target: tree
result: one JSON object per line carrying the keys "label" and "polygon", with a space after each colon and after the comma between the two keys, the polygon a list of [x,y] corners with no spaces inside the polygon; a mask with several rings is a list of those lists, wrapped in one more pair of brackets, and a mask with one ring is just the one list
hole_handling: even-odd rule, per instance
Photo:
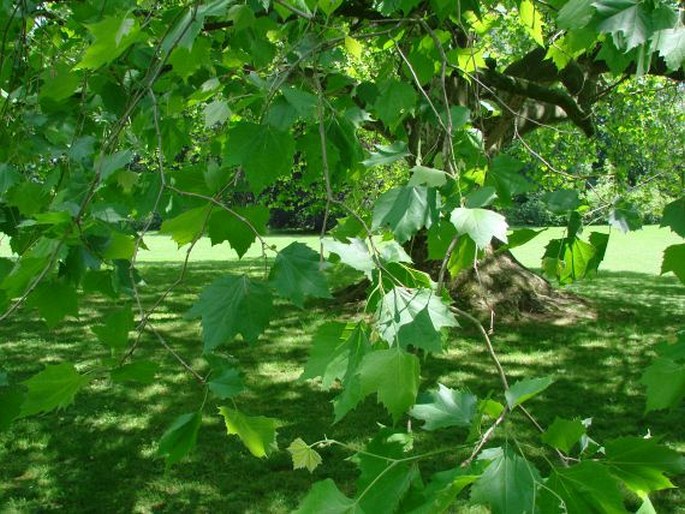
{"label": "tree", "polygon": [[[534,185],[521,172],[523,163],[506,153],[509,144],[540,128],[565,122],[589,137],[596,133],[592,107],[629,75],[658,75],[682,82],[685,38],[682,16],[669,2],[621,0],[493,3],[473,0],[397,0],[370,2],[318,0],[151,2],[58,2],[25,0],[1,4],[2,45],[0,67],[2,136],[11,143],[0,148],[0,223],[18,259],[0,261],[0,321],[33,306],[51,327],[78,311],[79,296],[92,291],[122,300],[122,307],[92,329],[118,358],[97,375],[79,373],[71,362],[54,365],[0,394],[5,420],[63,408],[90,379],[144,376],[147,364],[136,360],[137,343],[144,334],[164,341],[151,316],[167,295],[148,305],[141,301],[136,255],[151,224],[161,217],[161,232],[190,247],[206,233],[214,243],[228,241],[241,257],[255,240],[271,252],[263,237],[267,215],[263,207],[230,204],[237,193],[260,194],[299,165],[303,182],[324,190],[328,213],[334,205],[348,214],[322,243],[332,258],[365,274],[374,286],[366,304],[374,319],[326,324],[317,335],[303,376],[343,385],[333,413],[338,420],[372,394],[386,407],[395,426],[408,413],[430,430],[470,426],[472,450],[460,465],[421,483],[418,464],[425,456],[405,457],[412,437],[398,428],[381,430],[358,457],[361,474],[356,498],[348,498],[329,480],[318,482],[303,501],[300,512],[397,510],[440,511],[467,487],[472,502],[488,504],[494,512],[624,512],[619,486],[635,492],[649,505],[648,493],[673,485],[662,473],[683,472],[681,456],[649,439],[625,438],[604,442],[605,456],[598,459],[581,423],[562,419],[545,430],[543,439],[559,462],[540,472],[516,447],[487,448],[494,432],[517,410],[538,425],[524,403],[550,386],[549,377],[529,377],[511,385],[478,318],[452,304],[444,286],[448,276],[470,267],[496,240],[510,248],[536,235],[528,231],[509,232],[506,220],[497,210]],[[307,299],[331,297],[319,254],[296,242],[275,255],[266,280],[246,275],[223,275],[203,291],[189,314],[202,320],[203,352],[213,371],[206,379],[176,355],[182,365],[217,401],[229,435],[237,435],[256,458],[273,452],[278,423],[223,404],[242,390],[234,364],[218,358],[215,350],[240,340],[256,341],[270,322],[275,294],[301,307]],[[441,351],[443,334],[457,325],[457,317],[478,327],[503,387],[500,402],[442,386],[419,397],[421,362],[416,353]],[[548,207],[568,218],[567,237],[551,242],[543,260],[545,271],[567,283],[598,267],[608,240],[597,232],[581,240],[578,185],[586,178],[564,169],[570,184],[546,196]],[[354,209],[338,194],[373,167],[406,161],[406,182],[381,194],[370,213]],[[195,446],[205,406],[173,421],[158,446],[171,466]],[[296,466],[315,468],[319,460],[317,446],[346,443],[327,439],[313,444],[296,439],[289,448]],[[412,240],[418,256],[423,233],[426,257],[438,259],[435,280],[417,268],[401,246]],[[683,277],[682,244],[667,249],[663,270]],[[668,205],[663,221],[683,236],[682,198]],[[635,226],[633,209],[617,200],[610,216],[628,229]],[[369,140],[384,141],[369,152],[362,142]],[[569,457],[571,447],[582,440],[580,454]]]}

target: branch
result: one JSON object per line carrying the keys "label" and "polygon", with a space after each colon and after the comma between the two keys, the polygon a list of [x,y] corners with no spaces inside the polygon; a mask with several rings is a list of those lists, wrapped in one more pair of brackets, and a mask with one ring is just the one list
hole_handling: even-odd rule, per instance
{"label": "branch", "polygon": [[542,102],[559,106],[578,127],[589,137],[593,135],[595,130],[589,113],[584,111],[570,95],[561,89],[542,86],[534,82],[525,79],[503,74],[493,70],[486,70],[482,75],[482,80],[491,87],[510,93]]}

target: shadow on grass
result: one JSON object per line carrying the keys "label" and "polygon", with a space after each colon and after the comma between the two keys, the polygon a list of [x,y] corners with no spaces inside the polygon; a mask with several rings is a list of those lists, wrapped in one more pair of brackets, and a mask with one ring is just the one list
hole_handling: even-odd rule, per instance
{"label": "shadow on grass", "polygon": [[[292,471],[289,455],[283,449],[268,459],[254,459],[235,437],[228,437],[211,400],[207,404],[197,449],[187,459],[165,472],[163,461],[155,455],[157,441],[175,417],[199,409],[205,392],[158,343],[146,334],[134,358],[151,358],[162,364],[155,384],[147,386],[118,386],[96,378],[66,411],[18,421],[0,437],[0,512],[288,512],[295,507],[314,481],[333,477],[344,491],[352,492],[356,475],[353,464],[343,460],[348,455],[334,448],[323,449],[324,464],[311,476],[305,471]],[[557,382],[529,405],[543,426],[556,417],[594,418],[590,435],[601,442],[604,438],[652,433],[683,451],[683,411],[643,415],[645,396],[638,378],[652,357],[654,345],[684,326],[685,289],[672,279],[627,273],[607,274],[574,286],[574,291],[590,299],[597,312],[596,321],[580,321],[568,326],[523,322],[497,325],[493,341],[512,381],[522,377],[554,376]],[[314,384],[297,382],[308,352],[311,334],[323,321],[351,316],[350,307],[314,303],[302,310],[277,302],[275,319],[255,346],[236,341],[225,349],[239,361],[248,391],[236,399],[239,408],[247,413],[280,418],[279,446],[284,449],[296,436],[311,442],[327,436],[350,442],[361,442],[374,433],[376,420],[390,420],[373,398],[332,428],[332,392],[321,392]],[[108,300],[94,296],[83,303],[81,320],[68,320],[52,333],[26,312],[0,328],[0,361],[14,381],[21,381],[51,363],[70,361],[92,369],[109,356],[88,328],[115,306]],[[170,294],[155,316],[155,325],[177,352],[201,371],[205,371],[198,322],[181,318],[202,288],[223,273],[260,273],[259,263],[192,263],[185,283]],[[452,335],[446,352],[423,361],[424,389],[440,382],[452,387],[467,387],[479,395],[499,397],[499,383],[478,334],[468,326]],[[147,263],[141,270],[147,284],[142,290],[144,303],[152,304],[165,286],[176,277],[180,268]],[[539,446],[539,435],[523,420],[514,418],[504,432],[523,447]],[[464,434],[445,431],[428,438],[417,429],[417,444],[423,451],[444,444],[462,444]],[[685,508],[685,503],[676,491],[656,495],[663,512],[675,512]],[[426,464],[426,471],[444,469],[458,455]]]}

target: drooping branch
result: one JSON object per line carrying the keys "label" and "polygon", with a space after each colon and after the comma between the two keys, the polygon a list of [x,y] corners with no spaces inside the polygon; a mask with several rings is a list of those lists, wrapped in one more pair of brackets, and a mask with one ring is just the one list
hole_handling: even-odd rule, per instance
{"label": "drooping branch", "polygon": [[488,70],[481,74],[484,83],[495,89],[526,98],[560,107],[572,122],[576,125],[590,138],[594,133],[594,127],[590,113],[583,110],[571,95],[559,88],[553,87],[546,87],[529,80],[506,75],[493,70]]}

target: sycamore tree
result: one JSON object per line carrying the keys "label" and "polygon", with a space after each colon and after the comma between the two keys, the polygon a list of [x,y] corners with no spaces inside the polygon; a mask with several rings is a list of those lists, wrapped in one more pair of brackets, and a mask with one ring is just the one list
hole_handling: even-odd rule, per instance
{"label": "sycamore tree", "polygon": [[[608,238],[597,231],[582,237],[584,205],[580,194],[588,179],[568,162],[559,170],[526,142],[526,135],[538,130],[576,131],[579,138],[596,134],[595,106],[620,84],[639,76],[660,76],[676,83],[684,79],[685,26],[676,2],[652,0],[502,0],[397,0],[364,2],[332,0],[93,1],[3,0],[0,4],[0,132],[0,229],[15,258],[0,260],[0,321],[37,311],[50,328],[79,313],[80,300],[89,294],[117,300],[117,309],[91,328],[114,357],[92,371],[72,361],[51,365],[19,384],[0,371],[0,428],[17,419],[66,407],[86,384],[154,380],[155,363],[137,358],[137,348],[149,341],[164,346],[210,395],[197,410],[171,420],[158,445],[169,466],[181,460],[202,438],[202,417],[222,416],[228,435],[237,436],[257,459],[276,450],[277,421],[242,404],[239,365],[221,357],[223,349],[256,342],[274,317],[277,296],[302,308],[310,298],[331,299],[325,260],[353,268],[368,278],[366,309],[357,318],[325,324],[312,338],[311,354],[301,377],[338,390],[329,421],[339,421],[368,396],[375,396],[389,412],[377,436],[363,448],[322,436],[331,429],[322,423],[320,441],[294,440],[288,448],[296,467],[317,468],[319,447],[335,444],[355,453],[360,475],[355,496],[345,496],[329,478],[314,484],[299,512],[441,512],[460,497],[498,512],[626,512],[622,491],[631,491],[644,502],[640,512],[652,512],[648,493],[673,486],[666,474],[683,472],[683,457],[653,440],[635,436],[594,442],[581,421],[558,419],[549,427],[540,426],[525,402],[550,386],[553,378],[531,376],[511,384],[478,317],[456,305],[450,295],[452,279],[536,235],[532,230],[511,230],[500,210],[551,174],[564,177],[559,189],[545,195],[549,208],[569,220],[565,237],[551,242],[542,260],[545,273],[565,284],[598,269]],[[187,316],[201,320],[202,336],[194,350],[208,362],[212,372],[205,377],[169,347],[154,315],[183,279],[183,274],[152,302],[140,297],[145,284],[135,260],[149,230],[161,218],[161,232],[189,250],[205,235],[215,244],[227,241],[241,258],[254,242],[262,246],[266,267],[263,275],[221,275],[200,294]],[[264,239],[269,213],[263,206],[234,201],[242,194],[258,195],[296,170],[302,185],[324,193],[327,210],[346,214],[329,233],[323,232],[320,253],[297,242],[276,253]],[[425,392],[421,384],[421,355],[442,351],[458,331],[459,321],[477,326],[502,389],[500,394],[482,399],[452,383]],[[644,375],[652,410],[676,406],[683,395],[682,342],[666,349]],[[399,163],[407,170],[401,183],[379,196],[369,210],[347,204],[345,194],[376,167]],[[548,466],[538,469],[521,447],[490,443],[501,426],[529,421],[543,433],[535,453],[546,455]],[[413,454],[409,418],[422,430],[454,433],[454,444],[437,454]],[[610,222],[627,230],[638,226],[633,205],[617,197],[607,209]],[[422,478],[421,462],[447,452],[463,455],[460,465]],[[685,281],[685,243],[667,248],[661,268]],[[685,237],[685,197],[666,205],[662,223]],[[524,163],[506,152],[514,140],[545,166],[537,178],[523,173]]]}

